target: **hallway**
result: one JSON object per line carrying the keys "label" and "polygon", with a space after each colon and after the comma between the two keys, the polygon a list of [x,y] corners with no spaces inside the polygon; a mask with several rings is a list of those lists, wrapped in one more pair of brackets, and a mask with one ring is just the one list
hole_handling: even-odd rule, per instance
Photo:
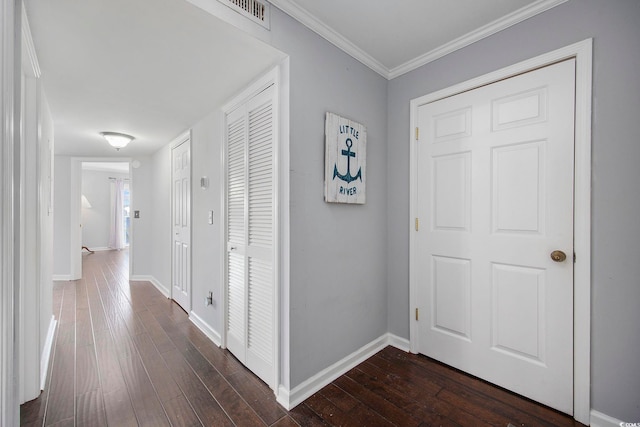
{"label": "hallway", "polygon": [[[276,402],[272,392],[248,372],[228,352],[220,350],[189,322],[185,312],[158,292],[149,282],[128,282],[128,252],[104,251],[83,256],[83,279],[75,282],[56,282],[54,286],[54,313],[59,322],[52,362],[46,388],[39,398],[21,407],[21,425],[28,425],[103,425],[118,426],[139,425],[157,426],[171,425],[273,425],[288,415]],[[246,402],[253,402],[254,409]]]}
{"label": "hallway", "polygon": [[425,357],[407,354],[390,346],[339,378],[289,412],[277,404],[273,392],[244,367],[227,351],[218,348],[188,320],[186,313],[156,290],[150,282],[128,282],[128,252],[106,251],[83,256],[83,279],[72,282],[56,282],[54,286],[54,314],[59,321],[46,388],[39,398],[21,406],[21,426],[134,426],[138,425],[155,426],[315,426],[326,425],[379,426],[505,426],[509,423],[519,426],[581,426],[569,417],[468,376]]}

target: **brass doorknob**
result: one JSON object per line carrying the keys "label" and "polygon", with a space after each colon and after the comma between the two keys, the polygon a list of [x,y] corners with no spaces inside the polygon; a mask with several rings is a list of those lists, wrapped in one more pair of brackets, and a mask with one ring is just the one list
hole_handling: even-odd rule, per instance
{"label": "brass doorknob", "polygon": [[566,254],[562,251],[558,250],[554,250],[550,255],[551,259],[556,262],[562,262],[566,260]]}

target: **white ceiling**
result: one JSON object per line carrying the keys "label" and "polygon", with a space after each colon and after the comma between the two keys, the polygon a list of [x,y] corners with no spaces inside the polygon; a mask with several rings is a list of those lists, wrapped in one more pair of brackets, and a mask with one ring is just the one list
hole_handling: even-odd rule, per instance
{"label": "white ceiling", "polygon": [[273,4],[385,77],[394,78],[409,71],[560,4],[568,0],[348,0],[268,0]]}
{"label": "white ceiling", "polygon": [[[82,156],[134,157],[154,152],[230,98],[250,81],[283,58],[283,54],[183,0],[26,0],[25,5],[45,88],[55,125],[55,153]],[[129,146],[116,153],[99,134],[103,130],[130,134],[136,138]]]}
{"label": "white ceiling", "polygon": [[[47,96],[55,124],[55,152],[61,154],[88,157],[134,157],[153,153],[227,100],[258,75],[280,61],[285,55],[190,3],[195,0],[25,0],[26,10]],[[272,3],[386,78],[393,78],[561,3],[565,0],[271,0]],[[130,134],[137,138],[127,147],[116,153],[99,134],[103,130]]]}

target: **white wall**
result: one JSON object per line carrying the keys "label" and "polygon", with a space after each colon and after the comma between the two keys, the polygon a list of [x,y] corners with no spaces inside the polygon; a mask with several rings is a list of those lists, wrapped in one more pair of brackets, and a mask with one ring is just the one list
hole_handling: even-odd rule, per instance
{"label": "white wall", "polygon": [[[21,159],[20,238],[21,246],[19,275],[20,279],[19,334],[19,399],[21,403],[35,398],[40,394],[42,383],[48,364],[51,334],[52,310],[51,242],[52,228],[52,219],[49,207],[51,190],[50,185],[53,130],[51,119],[44,91],[33,61],[24,61],[22,79]],[[27,39],[23,39],[23,45],[28,45]]]}
{"label": "white wall", "polygon": [[40,191],[39,197],[40,235],[39,243],[40,255],[40,296],[39,300],[40,320],[39,332],[41,363],[45,364],[41,368],[41,375],[48,365],[46,352],[50,351],[51,343],[46,341],[54,337],[47,335],[51,332],[53,311],[53,234],[54,227],[52,202],[53,198],[53,161],[54,139],[54,124],[46,97],[43,90],[41,94],[40,110],[39,167],[40,171],[39,175]]}
{"label": "white wall", "polygon": [[70,214],[71,194],[70,190],[71,186],[71,158],[68,156],[55,156],[54,165],[54,192],[53,215],[54,222],[53,239],[53,275],[55,279],[66,280],[71,274],[70,245]]}
{"label": "white wall", "polygon": [[126,179],[124,178],[129,178],[129,174],[125,174],[91,170],[82,170],[82,193],[87,199],[91,205],[91,208],[82,208],[81,218],[82,228],[82,245],[86,246],[90,249],[101,249],[108,248],[109,242],[111,211],[111,203],[110,199],[111,191],[111,182],[110,177]]}
{"label": "white wall", "polygon": [[596,410],[624,421],[632,422],[640,420],[640,309],[640,262],[640,223],[637,219],[640,203],[638,195],[640,147],[637,130],[638,114],[640,110],[640,81],[637,76],[640,65],[638,50],[640,43],[640,3],[636,0],[618,0],[614,2],[595,0],[570,1],[389,82],[387,167],[389,190],[387,203],[388,263],[388,327],[391,332],[404,337],[409,337],[408,219],[409,213],[409,100],[590,37],[594,39],[592,143],[592,370],[592,407]]}
{"label": "white wall", "polygon": [[20,223],[19,279],[20,305],[18,309],[20,314],[19,327],[19,361],[20,403],[31,400],[40,394],[39,370],[40,366],[39,337],[40,316],[39,307],[39,263],[38,236],[40,232],[40,226],[37,207],[38,201],[39,176],[38,163],[39,93],[41,88],[37,77],[31,72],[30,63],[28,67],[23,66],[21,99],[22,107],[20,155]]}
{"label": "white wall", "polygon": [[18,384],[16,398],[17,403],[22,403],[36,398],[40,393],[47,371],[55,323],[52,317],[52,271],[51,267],[53,227],[51,205],[52,184],[53,123],[40,77],[40,71],[34,51],[27,19],[22,15],[22,65],[21,74],[19,151],[20,161],[13,164],[19,169],[20,179],[16,183],[16,194],[20,195],[17,205],[20,219],[15,240],[20,243],[15,253],[19,268],[16,272],[17,296],[17,327],[15,338],[17,354],[15,378]]}
{"label": "white wall", "polygon": [[148,272],[144,273],[152,276],[169,292],[171,285],[171,241],[172,237],[170,196],[171,192],[171,152],[168,145],[159,150],[150,157],[151,181],[148,190],[150,195],[152,212],[150,216],[152,233],[151,238],[151,244],[146,246],[146,250],[151,252],[153,259]]}

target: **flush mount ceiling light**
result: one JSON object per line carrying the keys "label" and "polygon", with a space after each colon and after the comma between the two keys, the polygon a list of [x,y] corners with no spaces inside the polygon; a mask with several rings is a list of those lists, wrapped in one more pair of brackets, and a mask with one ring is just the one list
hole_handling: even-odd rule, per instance
{"label": "flush mount ceiling light", "polygon": [[102,135],[112,147],[119,151],[120,149],[125,147],[135,138],[132,136],[126,134],[114,132],[100,132],[100,135]]}

